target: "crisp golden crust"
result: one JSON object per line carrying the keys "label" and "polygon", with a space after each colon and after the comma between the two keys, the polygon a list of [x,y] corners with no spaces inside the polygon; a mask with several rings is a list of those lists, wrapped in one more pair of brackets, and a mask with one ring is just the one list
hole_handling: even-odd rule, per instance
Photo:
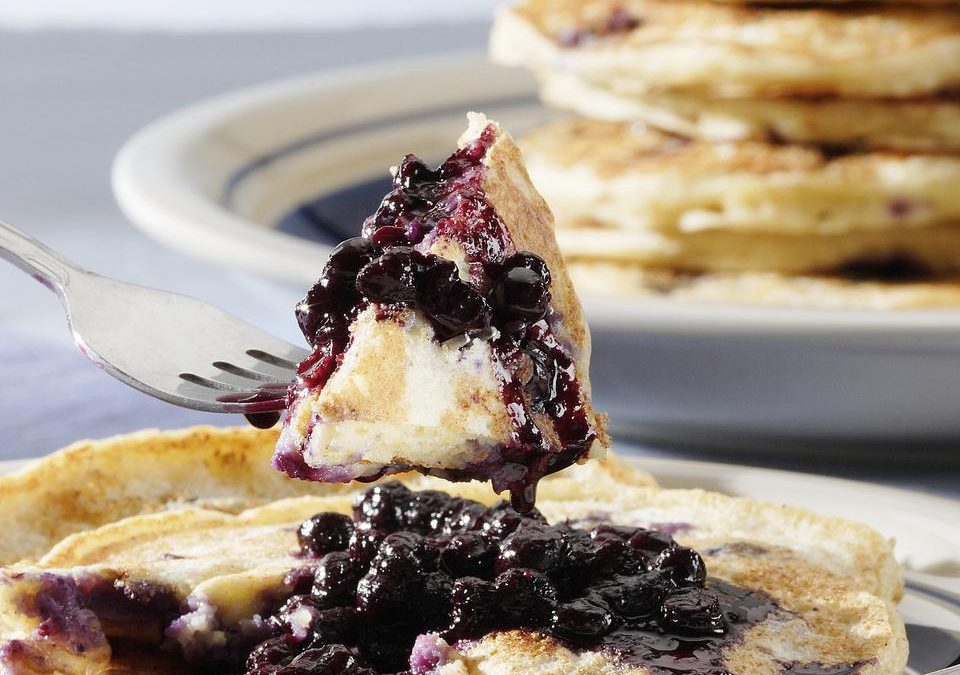
{"label": "crisp golden crust", "polygon": [[53,454],[15,474],[0,478],[0,520],[5,534],[0,538],[0,565],[39,555],[68,534],[138,514],[196,506],[233,513],[281,498],[324,492],[345,488],[319,486],[286,478],[270,467],[270,457],[278,435],[275,430],[197,428],[165,432],[150,430],[98,441],[81,441]]}
{"label": "crisp golden crust", "polygon": [[[20,472],[0,477],[0,565],[39,558],[68,535],[99,527],[135,515],[174,511],[189,507],[235,514],[277,500],[305,495],[335,495],[356,490],[354,485],[320,484],[290,479],[269,466],[279,432],[245,427],[223,429],[203,426],[179,431],[148,430],[98,441],[82,441],[35,462]],[[543,479],[538,493],[552,499],[564,494],[577,495],[584,486],[599,483],[611,484],[654,485],[653,478],[628,463],[612,457],[577,466]],[[495,498],[487,484],[471,483],[460,487],[473,499],[488,500]],[[446,482],[433,478],[419,477],[423,489],[438,489]]]}
{"label": "crisp golden crust", "polygon": [[638,264],[580,260],[570,262],[571,273],[577,285],[583,292],[598,295],[627,295],[701,304],[738,304],[820,309],[861,309],[882,310],[943,309],[960,307],[960,276],[927,281],[878,282],[874,281],[856,281],[824,276],[790,276],[769,272],[715,273],[691,274],[662,269],[650,269]]}
{"label": "crisp golden crust", "polygon": [[610,227],[592,220],[577,220],[558,230],[558,240],[569,264],[586,263],[634,264],[645,268],[690,273],[719,272],[775,272],[783,274],[842,275],[845,270],[864,270],[860,276],[868,279],[867,268],[876,270],[874,277],[881,277],[885,267],[888,275],[905,274],[907,265],[927,274],[953,276],[960,270],[960,222],[929,227],[855,232],[833,235],[789,234],[716,230],[692,232],[631,231]]}
{"label": "crisp golden crust", "polygon": [[490,43],[494,58],[506,64],[527,66],[536,71],[567,69],[593,81],[618,83],[637,92],[668,88],[702,91],[721,96],[776,95],[838,95],[858,97],[894,96],[903,97],[948,90],[960,84],[960,14],[950,9],[912,8],[857,4],[840,9],[811,6],[778,7],[685,0],[527,0],[499,12]]}
{"label": "crisp golden crust", "polygon": [[[551,305],[557,317],[552,326],[559,339],[571,349],[577,369],[577,375],[581,388],[586,415],[595,429],[601,446],[609,447],[610,439],[606,431],[606,416],[596,411],[592,406],[589,367],[591,352],[591,337],[580,301],[569,275],[555,236],[554,216],[542,195],[537,191],[528,174],[522,154],[512,137],[500,130],[485,159],[484,190],[488,199],[504,222],[517,250],[534,252],[543,258],[551,272]],[[471,116],[471,124],[462,141],[478,136],[488,122],[484,116]]]}
{"label": "crisp golden crust", "polygon": [[[489,201],[502,219],[517,250],[535,252],[543,258],[551,272],[551,306],[561,319],[556,326],[560,338],[572,347],[579,372],[580,382],[589,394],[590,388],[589,377],[590,335],[580,302],[566,269],[555,238],[553,215],[547,203],[534,186],[527,172],[520,150],[509,135],[500,130],[485,159],[484,190]],[[488,122],[483,116],[474,116],[461,144],[479,135]]]}
{"label": "crisp golden crust", "polygon": [[686,231],[723,230],[803,234],[827,234],[920,227],[960,221],[960,156],[908,155],[878,151],[834,156],[814,148],[749,141],[721,143],[688,140],[629,124],[572,118],[549,124],[532,131],[521,141],[531,177],[554,211],[560,229],[583,219],[592,219],[608,227],[630,230]]}
{"label": "crisp golden crust", "polygon": [[956,97],[934,96],[911,99],[864,99],[829,97],[795,97],[791,98],[759,97],[717,98],[701,92],[657,91],[642,94],[618,91],[616,82],[593,82],[566,71],[541,72],[541,95],[548,104],[575,112],[589,118],[613,121],[639,121],[664,131],[686,137],[715,142],[753,140],[822,145],[848,148],[943,153],[960,151],[960,103]]}

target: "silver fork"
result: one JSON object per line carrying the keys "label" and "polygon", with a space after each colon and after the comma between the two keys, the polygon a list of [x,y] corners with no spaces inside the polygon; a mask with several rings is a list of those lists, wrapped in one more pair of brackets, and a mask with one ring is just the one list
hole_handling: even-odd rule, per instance
{"label": "silver fork", "polygon": [[193,298],[107,278],[75,266],[39,242],[6,223],[0,222],[0,255],[57,293],[64,307],[76,345],[85,356],[115,378],[147,394],[182,407],[211,412],[245,414],[257,426],[272,426],[285,406],[287,385],[295,378],[296,365],[309,353],[213,306]]}

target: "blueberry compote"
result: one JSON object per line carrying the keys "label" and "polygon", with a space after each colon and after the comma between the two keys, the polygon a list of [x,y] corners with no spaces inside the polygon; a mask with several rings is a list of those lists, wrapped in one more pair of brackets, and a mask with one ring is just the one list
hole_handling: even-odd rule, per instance
{"label": "blueberry compote", "polygon": [[[247,661],[247,675],[426,673],[450,650],[444,645],[477,639],[493,631],[515,629],[547,634],[572,650],[602,650],[619,663],[645,666],[658,674],[723,675],[723,649],[735,641],[743,630],[777,609],[767,596],[707,578],[703,560],[694,550],[678,545],[669,535],[641,528],[604,524],[587,531],[568,523],[552,525],[535,509],[521,515],[504,502],[490,507],[435,491],[413,492],[394,481],[368,489],[355,503],[352,518],[330,512],[305,520],[298,533],[302,556],[313,561],[298,583],[302,594],[293,596],[269,619],[275,634],[253,650]],[[424,644],[434,647],[424,655]]]}
{"label": "blueberry compote", "polygon": [[634,30],[642,25],[643,20],[635,14],[621,7],[616,7],[604,19],[573,28],[567,28],[558,32],[556,37],[562,46],[567,48],[576,47],[590,41],[627,33]]}
{"label": "blueberry compote", "polygon": [[[491,479],[497,491],[510,490],[512,504],[520,511],[532,509],[537,481],[544,475],[563,469],[587,454],[597,436],[582,399],[573,360],[554,334],[551,301],[551,274],[544,260],[532,253],[516,251],[506,227],[484,194],[482,161],[497,135],[493,125],[433,170],[411,154],[397,167],[392,189],[374,214],[365,221],[361,236],[343,242],[332,251],[320,278],[296,309],[298,322],[313,351],[300,365],[290,404],[302,393],[319,390],[339,366],[351,340],[350,326],[362,311],[374,304],[379,320],[390,320],[404,309],[416,309],[431,323],[436,340],[466,346],[473,340],[487,340],[500,364],[502,397],[513,422],[510,442],[495,450],[489,462],[441,474],[450,480]],[[322,480],[354,478],[333,473],[317,474],[300,459],[278,454],[277,467],[296,477]],[[464,268],[430,251],[435,243],[449,241],[464,254]],[[396,466],[390,472],[418,467]]]}

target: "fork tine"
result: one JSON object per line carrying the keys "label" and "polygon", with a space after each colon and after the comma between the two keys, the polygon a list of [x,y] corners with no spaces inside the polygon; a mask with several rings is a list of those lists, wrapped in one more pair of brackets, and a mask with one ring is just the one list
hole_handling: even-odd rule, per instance
{"label": "fork tine", "polygon": [[277,383],[284,381],[281,377],[250,369],[227,362],[221,361],[215,361],[212,365],[216,368],[228,374],[258,382]]}
{"label": "fork tine", "polygon": [[180,379],[192,384],[209,389],[225,391],[235,391],[240,389],[241,387],[233,385],[229,383],[197,375],[193,373],[179,373]]}
{"label": "fork tine", "polygon": [[266,364],[281,368],[292,370],[296,370],[298,363],[279,356],[274,355],[258,349],[248,349],[246,354]]}

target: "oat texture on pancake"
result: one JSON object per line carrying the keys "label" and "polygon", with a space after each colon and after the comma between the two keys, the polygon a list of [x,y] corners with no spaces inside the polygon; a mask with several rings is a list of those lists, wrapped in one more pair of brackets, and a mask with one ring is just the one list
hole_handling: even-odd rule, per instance
{"label": "oat texture on pancake", "polygon": [[[778,278],[777,287],[797,289],[812,280],[826,290],[824,305],[880,309],[953,306],[959,265],[952,242],[960,231],[954,190],[960,170],[960,10],[957,2],[873,3],[751,3],[699,0],[526,0],[500,8],[491,37],[491,56],[500,63],[530,68],[538,78],[545,103],[580,116],[538,129],[521,141],[532,178],[557,216],[559,245],[591,292],[659,293],[663,286],[647,282],[672,276],[707,293],[670,293],[674,299],[696,301],[708,296],[728,303],[797,298],[803,293],[737,294],[733,277],[744,275],[746,287],[759,278]],[[818,305],[813,294],[804,302],[786,304]],[[887,290],[891,301],[876,301]]]}
{"label": "oat texture on pancake", "polygon": [[603,417],[591,407],[589,376],[590,338],[581,308],[556,243],[551,212],[531,184],[515,143],[496,123],[474,113],[457,151],[435,169],[408,155],[393,171],[393,189],[363,226],[362,235],[344,242],[333,251],[318,281],[297,308],[298,321],[314,352],[301,365],[275,458],[276,467],[297,478],[326,482],[366,481],[411,469],[453,480],[489,479],[497,492],[508,490],[515,508],[527,510],[533,507],[537,482],[544,476],[603,454],[607,442]]}
{"label": "oat texture on pancake", "polygon": [[[876,675],[901,673],[907,655],[903,627],[894,607],[903,589],[890,542],[866,527],[789,508],[699,491],[664,490],[610,456],[544,478],[536,509],[520,515],[483,483],[455,483],[411,473],[366,486],[319,485],[315,494],[288,497],[235,513],[195,506],[141,512],[74,533],[27,562],[0,569],[0,671],[19,674],[176,673],[258,674],[325,673],[435,675],[564,673],[740,674],[806,672]],[[269,449],[269,439],[249,430],[212,439],[239,452],[244,441]],[[96,500],[96,486],[62,485],[53,473],[51,491],[75,489],[77,503]],[[178,440],[157,435],[152,452]]]}

